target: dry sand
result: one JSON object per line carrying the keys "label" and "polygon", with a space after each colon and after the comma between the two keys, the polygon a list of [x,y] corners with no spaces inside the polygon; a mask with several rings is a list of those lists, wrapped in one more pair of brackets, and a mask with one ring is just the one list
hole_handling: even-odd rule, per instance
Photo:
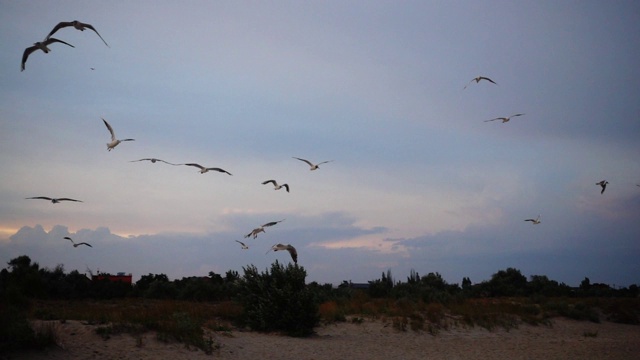
{"label": "dry sand", "polygon": [[[115,335],[105,340],[95,332],[96,325],[87,325],[78,321],[56,322],[61,347],[38,352],[32,351],[0,356],[0,359],[25,359],[29,360],[52,359],[172,359],[286,359],[446,359],[564,359],[640,359],[640,326],[617,324],[606,322],[601,323],[581,322],[565,319],[554,319],[551,327],[523,325],[509,331],[501,329],[492,331],[477,327],[471,328],[458,327],[440,331],[435,337],[425,332],[399,331],[383,321],[365,320],[362,324],[340,323],[317,327],[317,335],[309,338],[293,338],[279,335],[240,331],[212,333],[213,341],[221,347],[211,355],[206,355],[202,350],[190,349],[179,343],[166,343],[158,341],[154,333],[149,332],[142,334],[142,343],[130,334]],[[598,334],[585,337],[585,333]]]}

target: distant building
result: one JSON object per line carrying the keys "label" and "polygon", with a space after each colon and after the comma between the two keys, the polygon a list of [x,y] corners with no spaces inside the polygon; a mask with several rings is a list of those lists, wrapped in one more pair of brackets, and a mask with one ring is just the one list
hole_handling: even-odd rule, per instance
{"label": "distant building", "polygon": [[113,275],[106,273],[99,274],[97,275],[92,275],[92,281],[101,280],[107,279],[112,282],[121,282],[126,283],[130,285],[132,284],[132,273],[126,274],[123,272],[118,272],[117,275]]}

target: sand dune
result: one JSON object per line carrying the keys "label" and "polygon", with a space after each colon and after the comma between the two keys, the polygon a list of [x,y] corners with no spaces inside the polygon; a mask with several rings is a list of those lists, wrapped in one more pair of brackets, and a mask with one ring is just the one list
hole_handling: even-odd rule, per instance
{"label": "sand dune", "polygon": [[[174,360],[189,359],[309,359],[466,359],[632,359],[640,355],[640,326],[626,325],[604,322],[599,324],[554,318],[552,327],[523,325],[509,331],[501,329],[490,331],[479,327],[469,328],[459,327],[440,331],[435,337],[425,332],[399,331],[383,321],[365,320],[362,324],[342,323],[321,326],[317,330],[317,335],[309,338],[294,338],[273,334],[265,334],[243,331],[233,331],[229,333],[210,333],[214,341],[221,347],[211,355],[179,343],[166,343],[158,341],[153,332],[143,333],[141,342],[130,334],[115,335],[105,340],[95,332],[96,325],[86,325],[79,321],[55,322],[59,332],[61,347],[39,352],[33,351],[11,354],[6,359],[25,359],[29,360],[52,359],[170,359]],[[585,333],[598,334],[585,337]]]}

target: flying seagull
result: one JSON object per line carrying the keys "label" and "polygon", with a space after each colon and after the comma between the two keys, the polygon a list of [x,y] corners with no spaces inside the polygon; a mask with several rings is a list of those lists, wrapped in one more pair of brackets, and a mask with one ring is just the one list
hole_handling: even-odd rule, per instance
{"label": "flying seagull", "polygon": [[93,246],[85,242],[76,243],[69,237],[64,237],[64,239],[66,239],[72,242],[74,247],[74,248],[79,246],[80,245],[85,245],[91,247]]}
{"label": "flying seagull", "polygon": [[203,174],[209,171],[216,171],[230,175],[232,175],[232,174],[225,170],[220,168],[207,168],[203,166],[196,163],[186,163],[181,165],[191,166],[195,167],[200,168],[200,173]]}
{"label": "flying seagull", "polygon": [[291,257],[295,264],[297,264],[297,252],[295,248],[291,245],[289,244],[285,245],[278,243],[280,244],[273,245],[267,252],[267,253],[272,250],[275,252],[276,251],[282,250],[286,250],[290,253]]}
{"label": "flying seagull", "polygon": [[530,221],[535,225],[539,224],[541,223],[540,216],[539,214],[538,217],[535,219],[527,219],[523,221]]}
{"label": "flying seagull", "polygon": [[306,163],[310,166],[310,170],[312,171],[318,169],[319,167],[319,165],[333,161],[334,160],[324,161],[317,164],[314,164],[307,160],[301,158],[293,157],[293,158],[297,159]]}
{"label": "flying seagull", "polygon": [[596,184],[596,185],[600,185],[602,189],[601,192],[601,194],[603,194],[605,190],[607,185],[609,182],[605,180],[603,180],[597,183]]}
{"label": "flying seagull", "polygon": [[234,240],[237,242],[241,245],[242,249],[245,250],[249,248],[247,245],[242,242],[238,240]]}
{"label": "flying seagull", "polygon": [[109,131],[111,135],[111,142],[106,144],[109,152],[122,142],[127,141],[135,141],[135,139],[124,139],[120,140],[116,139],[116,137],[113,129],[109,123],[103,118],[102,119],[103,121]]}
{"label": "flying seagull", "polygon": [[160,159],[154,158],[142,158],[144,159],[134,160],[129,162],[133,162],[148,161],[149,161],[153,163],[159,162],[163,162],[167,164],[176,166],[180,164],[174,164]]}
{"label": "flying seagull", "polygon": [[285,220],[286,219],[281,219],[283,220],[269,222],[258,227],[254,229],[248,234],[243,237],[247,238],[253,236],[254,239],[256,239],[258,234],[261,232],[265,232],[266,233],[264,228],[267,227],[273,226]]}
{"label": "flying seagull", "polygon": [[86,29],[90,29],[94,31],[101,39],[105,44],[106,46],[110,47],[93,26],[89,24],[80,22],[81,21],[73,20],[75,21],[67,22],[61,22],[54,27],[52,31],[48,34],[47,39],[57,31],[62,28],[72,26],[76,29],[82,31]]}
{"label": "flying seagull", "polygon": [[261,183],[264,185],[271,183],[274,185],[274,190],[279,190],[283,187],[285,188],[287,192],[289,192],[289,188],[288,184],[284,184],[280,185],[274,180],[268,180]]}
{"label": "flying seagull", "polygon": [[58,39],[54,38],[48,38],[41,42],[37,42],[32,46],[25,49],[23,53],[21,64],[21,71],[24,71],[27,59],[31,53],[37,50],[41,50],[45,53],[49,53],[51,50],[47,47],[51,44],[57,42],[65,44],[71,47],[75,47],[68,43]]}
{"label": "flying seagull", "polygon": [[62,201],[82,202],[83,201],[69,198],[53,198],[42,196],[38,196],[40,197],[35,197],[25,198],[28,199],[39,199],[48,200],[52,202],[54,204],[58,203]]}
{"label": "flying seagull", "polygon": [[511,118],[514,117],[525,115],[526,114],[520,113],[516,114],[515,114],[508,117],[500,117],[488,120],[483,121],[486,122],[498,120],[502,120],[502,123],[506,123],[506,122],[510,121]]}
{"label": "flying seagull", "polygon": [[482,76],[478,76],[470,81],[463,89],[463,90],[467,88],[469,84],[470,85],[474,80],[477,84],[478,83],[482,80],[486,80],[492,83],[497,85],[497,83],[490,79],[490,78]]}

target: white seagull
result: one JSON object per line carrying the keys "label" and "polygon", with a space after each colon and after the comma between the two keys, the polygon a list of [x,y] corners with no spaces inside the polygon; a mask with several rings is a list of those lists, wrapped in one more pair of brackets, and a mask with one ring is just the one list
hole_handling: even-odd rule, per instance
{"label": "white seagull", "polygon": [[195,163],[186,163],[181,165],[191,166],[195,167],[200,168],[200,173],[203,174],[209,171],[216,171],[230,175],[232,175],[232,174],[225,170],[220,168],[207,168],[199,164]]}
{"label": "white seagull", "polygon": [[600,185],[602,189],[601,192],[601,194],[603,194],[605,190],[607,185],[609,182],[605,180],[603,180],[597,183],[596,184],[596,185]]}
{"label": "white seagull", "polygon": [[52,31],[48,34],[47,39],[57,31],[62,28],[72,26],[76,29],[82,31],[86,29],[90,29],[94,31],[101,39],[105,44],[106,46],[110,47],[93,26],[89,24],[80,22],[81,21],[73,20],[75,21],[67,22],[61,22],[54,27]]}
{"label": "white seagull", "polygon": [[293,157],[293,158],[297,159],[306,163],[310,166],[310,170],[312,171],[318,169],[319,167],[319,165],[333,161],[334,160],[324,161],[317,164],[314,164],[307,160],[301,158]]}
{"label": "white seagull", "polygon": [[517,113],[519,114],[515,114],[508,117],[500,117],[488,120],[483,121],[486,122],[498,120],[502,120],[502,123],[506,123],[506,122],[510,121],[511,118],[514,117],[525,115],[524,113]]}
{"label": "white seagull", "polygon": [[261,232],[266,232],[264,228],[267,227],[273,226],[285,220],[286,219],[283,219],[278,221],[274,221],[264,224],[259,227],[254,229],[248,234],[243,237],[247,238],[253,236],[254,239],[256,239],[258,234]]}
{"label": "white seagull", "polygon": [[234,240],[237,242],[241,245],[242,249],[245,250],[249,248],[247,245],[242,242],[238,240]]}
{"label": "white seagull", "polygon": [[49,53],[51,51],[47,46],[51,44],[57,42],[65,44],[71,47],[75,47],[68,43],[58,39],[54,38],[48,38],[41,42],[37,42],[32,46],[25,49],[23,53],[21,64],[21,71],[25,70],[26,61],[31,53],[37,50],[41,50],[45,53]]}
{"label": "white seagull", "polygon": [[470,85],[474,80],[477,84],[478,83],[482,80],[486,80],[492,83],[497,85],[497,83],[490,79],[490,78],[482,76],[478,76],[470,81],[463,89],[463,90],[467,88],[469,84]]}
{"label": "white seagull", "polygon": [[273,251],[286,250],[290,253],[291,257],[295,264],[297,264],[297,252],[295,248],[291,245],[289,244],[285,245],[279,243],[274,245],[268,250],[266,254],[270,251],[273,250]]}
{"label": "white seagull", "polygon": [[58,203],[62,201],[82,202],[83,201],[69,198],[53,198],[42,196],[38,196],[40,197],[35,197],[25,198],[28,199],[39,199],[48,200],[52,202],[54,204]]}
{"label": "white seagull", "polygon": [[131,162],[149,161],[152,163],[161,162],[163,162],[167,164],[176,166],[180,164],[174,164],[160,159],[154,158],[144,158],[142,159],[130,161]]}
{"label": "white seagull", "polygon": [[76,243],[69,237],[64,237],[64,239],[66,239],[72,242],[74,247],[78,247],[80,245],[85,245],[91,247],[93,246],[85,242]]}
{"label": "white seagull", "polygon": [[117,140],[114,131],[110,124],[103,118],[101,118],[109,131],[111,135],[111,142],[107,143],[107,147],[109,152],[122,142],[127,141],[135,141],[135,139],[129,139],[131,138],[119,140]]}
{"label": "white seagull", "polygon": [[535,225],[539,224],[541,223],[540,216],[539,214],[538,217],[535,219],[527,219],[523,221],[530,221]]}
{"label": "white seagull", "polygon": [[274,185],[274,190],[279,190],[284,187],[285,188],[287,192],[289,192],[289,188],[288,184],[284,184],[280,185],[274,180],[268,180],[261,183],[264,185],[271,183]]}

